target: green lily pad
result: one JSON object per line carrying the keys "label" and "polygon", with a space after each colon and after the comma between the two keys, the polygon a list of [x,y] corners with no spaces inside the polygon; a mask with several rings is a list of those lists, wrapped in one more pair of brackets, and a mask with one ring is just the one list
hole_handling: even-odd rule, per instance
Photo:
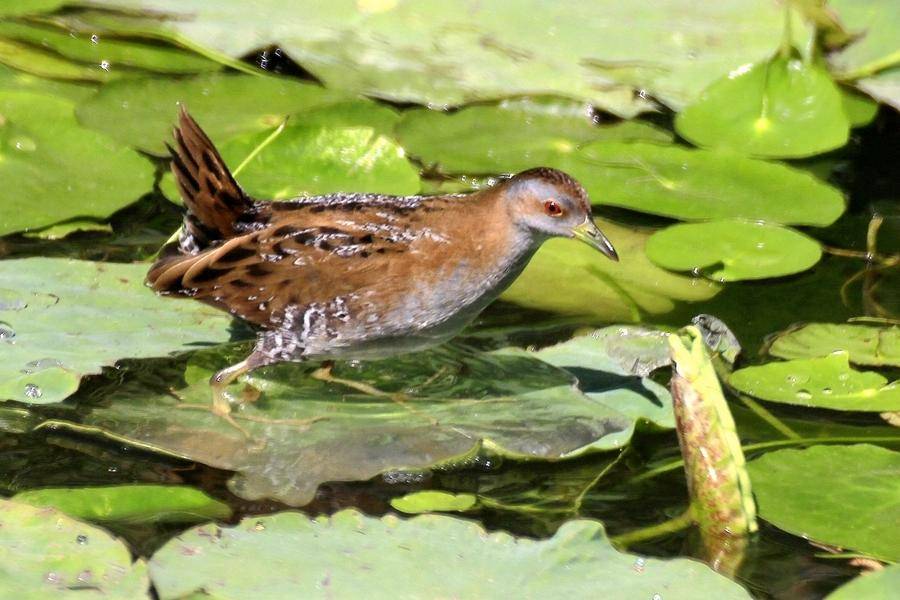
{"label": "green lily pad", "polygon": [[827,596],[827,600],[890,600],[896,594],[896,590],[900,589],[900,565],[895,564],[873,572],[865,572],[848,583],[843,585]]}
{"label": "green lily pad", "polygon": [[[279,365],[254,372],[248,381],[263,393],[258,400],[233,413],[249,437],[207,409],[212,399],[207,377],[230,359],[210,355],[204,376],[195,369],[191,379],[197,382],[172,391],[150,392],[138,382],[121,386],[109,394],[109,406],[93,408],[81,424],[60,422],[56,425],[238,472],[230,487],[235,494],[248,499],[273,498],[295,506],[311,501],[320,482],[366,480],[391,470],[428,468],[467,461],[484,446],[506,457],[555,460],[598,450],[616,449],[627,443],[634,430],[634,421],[612,407],[617,403],[612,393],[601,403],[579,392],[568,373],[531,357],[477,354],[451,345],[426,352],[356,365],[337,365],[334,376],[368,383],[387,393],[405,392],[408,397],[399,402],[390,397],[365,395],[337,384],[327,384],[310,378],[308,370],[293,364]],[[177,410],[180,400],[202,408]]]}
{"label": "green lily pad", "polygon": [[556,239],[545,242],[520,277],[503,294],[501,298],[527,307],[571,315],[590,316],[603,321],[641,321],[644,315],[660,315],[672,311],[679,303],[706,300],[715,295],[721,288],[711,281],[673,274],[653,265],[646,256],[644,248],[648,235],[636,229],[598,220],[598,224],[618,250],[620,261],[615,263],[606,259],[596,251],[577,241]]}
{"label": "green lily pad", "polygon": [[792,229],[764,223],[733,220],[722,220],[702,223],[678,224],[659,231],[650,237],[646,246],[647,255],[657,265],[674,271],[697,271],[716,281],[733,281],[768,278],[789,275],[809,269],[820,260],[822,252],[820,244],[811,238]]}
{"label": "green lily pad", "polygon": [[120,146],[106,136],[79,126],[74,117],[72,104],[68,101],[30,92],[0,91],[0,115],[4,119],[0,128],[0,174],[5,184],[0,192],[0,235],[23,230],[45,227],[58,222],[79,217],[103,218],[131,203],[152,189],[153,165],[130,149]]}
{"label": "green lily pad", "polygon": [[[442,597],[465,598],[513,597],[556,597],[579,598],[616,597],[651,598],[655,593],[669,600],[698,597],[749,598],[742,588],[698,562],[686,559],[661,560],[616,552],[599,522],[584,520],[567,522],[548,540],[519,539],[504,533],[488,533],[478,524],[448,516],[424,515],[403,521],[393,516],[373,518],[349,509],[328,517],[310,519],[300,513],[286,512],[270,516],[246,519],[234,527],[200,526],[182,534],[158,550],[150,561],[151,578],[162,600],[181,598],[201,591],[216,597],[242,598],[263,597],[348,597],[377,585],[378,594],[387,597]],[[281,565],[273,573],[272,564]]]}
{"label": "green lily pad", "polygon": [[9,500],[0,500],[0,528],[4,532],[0,539],[0,596],[25,600],[85,598],[86,592],[105,598],[128,600],[148,597],[147,565],[142,561],[132,562],[130,550],[122,542],[101,529],[79,522],[52,508],[40,508]]}
{"label": "green lily pad", "polygon": [[100,372],[101,368],[121,358],[159,356],[207,344],[219,343],[229,340],[229,315],[194,302],[184,302],[158,297],[143,285],[147,264],[129,265],[46,258],[30,258],[0,261],[0,380],[3,384],[0,397],[30,403],[51,403],[60,401],[73,392],[81,376]]}
{"label": "green lily pad", "polygon": [[900,63],[900,46],[897,42],[900,31],[900,6],[892,0],[869,0],[862,2],[851,0],[829,0],[829,8],[835,10],[843,26],[852,34],[859,36],[851,43],[830,57],[831,64],[839,73],[841,77],[854,79]]}
{"label": "green lily pad", "polygon": [[802,158],[844,146],[849,136],[849,123],[844,111],[842,94],[824,67],[779,55],[769,61],[734,71],[709,87],[700,98],[677,115],[675,125],[678,132],[696,145],[717,148],[725,148],[753,156],[780,158]]}
{"label": "green lily pad", "polygon": [[4,3],[0,8],[0,16],[8,17],[53,11],[67,3],[67,0],[18,0],[15,2]]}
{"label": "green lily pad", "polygon": [[77,103],[93,95],[97,89],[96,84],[85,82],[59,81],[42,78],[0,65],[0,90],[8,91],[41,93],[59,99],[65,99]]}
{"label": "green lily pad", "polygon": [[667,340],[668,334],[662,331],[633,326],[612,326],[536,351],[533,355],[541,360],[565,369],[578,378],[580,388],[588,397],[607,404],[634,419],[648,421],[661,428],[675,428],[671,396],[666,388],[646,377],[654,370],[671,363]]}
{"label": "green lily pad", "polygon": [[485,173],[492,174],[521,171],[532,167],[552,164],[557,156],[572,153],[582,144],[596,140],[669,142],[673,138],[669,133],[644,122],[626,121],[612,125],[597,126],[593,119],[591,107],[587,104],[561,99],[517,99],[503,101],[496,105],[473,106],[450,114],[424,109],[406,111],[396,130],[397,137],[408,152],[429,165],[437,164],[442,171],[453,173]]}
{"label": "green lily pad", "polygon": [[[676,109],[693,99],[716,78],[748,61],[763,60],[779,47],[783,26],[783,9],[774,3],[727,0],[710,5],[674,0],[638,7],[608,0],[593,4],[589,12],[580,4],[510,1],[471,6],[465,10],[436,0],[413,2],[346,2],[326,7],[312,0],[284,3],[277,0],[260,0],[251,5],[235,0],[221,1],[211,5],[204,0],[152,0],[141,3],[141,8],[163,14],[163,18],[145,19],[144,28],[156,34],[185,39],[218,53],[237,58],[274,42],[330,88],[432,106],[447,106],[520,95],[553,94],[584,100],[626,118],[654,106],[636,91],[640,89]],[[103,6],[133,8],[133,0],[106,0],[91,3]]]}
{"label": "green lily pad", "polygon": [[844,202],[840,192],[808,173],[779,164],[738,156],[725,151],[691,150],[675,146],[634,142],[599,142],[588,145],[574,157],[555,166],[567,170],[582,182],[595,203],[609,204],[683,220],[702,220],[739,218],[785,224],[828,226],[844,212]]}
{"label": "green lily pad", "polygon": [[862,127],[871,123],[876,117],[878,110],[878,103],[871,98],[857,91],[852,91],[848,88],[841,88],[843,103],[843,107],[851,127]]}
{"label": "green lily pad", "polygon": [[179,103],[187,107],[211,138],[217,142],[242,134],[269,130],[282,122],[288,114],[334,102],[339,96],[318,86],[282,78],[241,75],[207,74],[185,79],[154,78],[125,80],[105,85],[98,94],[78,106],[76,114],[84,125],[105,133],[123,143],[159,155],[166,154],[164,143],[171,140]]}
{"label": "green lily pad", "polygon": [[[251,160],[240,173],[239,180],[248,193],[258,198],[279,199],[335,192],[363,192],[408,195],[416,193],[420,187],[418,171],[405,157],[403,149],[391,139],[380,133],[379,120],[385,120],[378,114],[388,110],[366,102],[373,113],[374,127],[350,116],[341,124],[336,124],[349,105],[343,104],[296,115],[278,136]],[[259,132],[234,138],[221,145],[221,152],[227,163],[236,165],[266,139],[270,132]],[[331,118],[316,116],[326,112]]]}
{"label": "green lily pad", "polygon": [[850,362],[863,365],[900,367],[900,327],[857,324],[810,323],[782,333],[773,341],[769,349],[771,355],[787,359],[823,357],[838,351],[848,352]]}
{"label": "green lily pad", "polygon": [[887,379],[878,373],[866,371],[856,371],[849,366],[849,355],[845,352],[838,352],[825,357],[769,363],[761,366],[749,367],[734,372],[728,382],[739,391],[768,401],[812,407],[842,410],[883,412],[900,410],[900,386],[897,381],[889,384]]}
{"label": "green lily pad", "polygon": [[225,504],[208,496],[202,491],[186,486],[162,485],[122,485],[116,486],[69,488],[46,488],[21,492],[12,497],[14,501],[38,507],[52,507],[74,518],[100,522],[137,523],[187,523],[215,519],[227,519],[231,514],[231,509]]}
{"label": "green lily pad", "polygon": [[111,70],[116,71],[121,68],[130,69],[140,69],[163,73],[192,73],[222,69],[220,64],[195,53],[165,44],[134,39],[100,36],[47,25],[10,21],[0,23],[0,37],[44,48],[72,61],[90,64],[95,68],[106,60]]}
{"label": "green lily pad", "polygon": [[748,464],[761,517],[785,531],[822,543],[860,552],[881,560],[895,562],[900,561],[900,533],[895,525],[900,521],[900,453],[867,444],[848,446],[819,445],[803,450],[786,449],[768,453]]}
{"label": "green lily pad", "polygon": [[395,510],[409,514],[419,514],[429,512],[464,512],[477,506],[477,497],[473,494],[457,494],[439,491],[428,490],[409,494],[391,499],[390,504]]}
{"label": "green lily pad", "polygon": [[22,42],[0,36],[0,64],[40,77],[68,80],[103,82],[110,81],[122,75],[118,69],[114,71],[107,65],[103,66],[99,63],[91,65],[71,61],[56,54]]}

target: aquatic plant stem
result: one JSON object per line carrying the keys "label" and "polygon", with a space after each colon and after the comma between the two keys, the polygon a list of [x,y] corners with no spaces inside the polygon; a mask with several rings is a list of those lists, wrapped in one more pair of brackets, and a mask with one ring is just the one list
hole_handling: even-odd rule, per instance
{"label": "aquatic plant stem", "polygon": [[237,177],[242,170],[264,149],[278,137],[283,131],[288,121],[289,117],[285,117],[275,130],[253,149],[232,172],[233,177]]}
{"label": "aquatic plant stem", "polygon": [[784,423],[768,410],[753,399],[743,394],[738,394],[741,402],[757,416],[787,438],[792,439],[800,439],[801,436]]}
{"label": "aquatic plant stem", "polygon": [[660,523],[611,537],[610,542],[617,547],[621,549],[626,549],[633,544],[644,541],[661,537],[684,530],[694,524],[694,518],[690,509],[679,516]]}

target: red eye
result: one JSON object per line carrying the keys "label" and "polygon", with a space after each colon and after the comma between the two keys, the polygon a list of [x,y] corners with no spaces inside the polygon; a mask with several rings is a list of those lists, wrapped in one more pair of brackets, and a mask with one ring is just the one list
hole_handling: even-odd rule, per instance
{"label": "red eye", "polygon": [[559,203],[553,200],[545,201],[544,206],[545,213],[550,216],[557,217],[563,215],[563,210]]}

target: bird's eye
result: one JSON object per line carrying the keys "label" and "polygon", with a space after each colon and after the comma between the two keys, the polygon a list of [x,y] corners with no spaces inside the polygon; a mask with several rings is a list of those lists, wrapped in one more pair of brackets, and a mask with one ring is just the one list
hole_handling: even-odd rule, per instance
{"label": "bird's eye", "polygon": [[554,217],[560,217],[563,213],[563,209],[557,201],[553,200],[548,200],[544,202],[544,210],[547,215]]}

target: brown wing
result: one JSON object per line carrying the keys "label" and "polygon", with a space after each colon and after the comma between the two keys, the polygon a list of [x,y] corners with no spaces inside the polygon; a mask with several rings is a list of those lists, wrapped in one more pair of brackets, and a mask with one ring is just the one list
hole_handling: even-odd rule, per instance
{"label": "brown wing", "polygon": [[397,255],[408,252],[413,241],[428,243],[408,230],[399,231],[385,223],[378,223],[370,213],[358,220],[329,218],[328,225],[320,223],[306,210],[302,222],[313,221],[308,225],[300,225],[292,213],[275,213],[269,227],[224,241],[221,245],[196,255],[171,260],[154,274],[153,285],[157,291],[183,294],[224,309],[241,318],[265,327],[278,327],[288,305],[306,306],[312,303],[326,303],[342,296],[359,298],[369,291],[373,302],[378,302],[377,295],[409,283],[400,268],[409,261],[396,261]]}

